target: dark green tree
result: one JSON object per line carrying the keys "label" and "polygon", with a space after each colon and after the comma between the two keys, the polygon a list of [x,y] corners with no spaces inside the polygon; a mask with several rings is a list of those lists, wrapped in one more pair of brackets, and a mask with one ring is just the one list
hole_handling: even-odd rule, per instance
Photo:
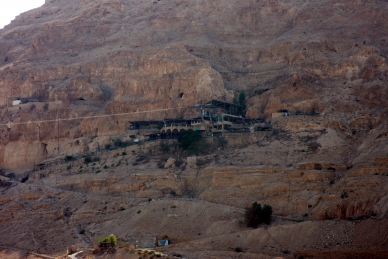
{"label": "dark green tree", "polygon": [[245,222],[247,227],[250,227],[255,228],[260,224],[262,223],[269,224],[271,220],[272,212],[272,207],[269,205],[265,204],[263,208],[262,209],[261,205],[256,202],[254,202],[251,207],[246,209],[245,214]]}
{"label": "dark green tree", "polygon": [[245,92],[246,91],[242,90],[239,95],[238,98],[239,105],[244,106],[245,104],[246,99]]}
{"label": "dark green tree", "polygon": [[188,149],[194,144],[198,142],[202,139],[202,135],[197,131],[192,131],[194,130],[190,129],[179,133],[178,140],[179,143],[182,148],[187,150]]}

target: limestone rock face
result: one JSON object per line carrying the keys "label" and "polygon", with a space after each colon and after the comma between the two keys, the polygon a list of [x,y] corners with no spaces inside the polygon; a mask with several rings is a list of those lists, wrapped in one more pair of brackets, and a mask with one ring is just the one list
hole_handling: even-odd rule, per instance
{"label": "limestone rock face", "polygon": [[[12,169],[28,168],[44,159],[71,153],[69,148],[76,140],[92,147],[105,144],[98,137],[126,133],[129,121],[135,119],[161,119],[165,117],[193,116],[195,112],[187,107],[213,99],[231,101],[243,89],[247,96],[247,116],[271,118],[271,114],[280,110],[308,113],[319,113],[333,121],[350,122],[358,129],[370,125],[352,120],[374,113],[373,127],[383,122],[388,96],[386,84],[388,75],[386,56],[386,46],[388,39],[382,32],[388,30],[387,7],[384,1],[327,0],[302,3],[296,0],[259,1],[253,0],[192,1],[186,0],[176,1],[92,0],[47,0],[43,6],[20,15],[0,32],[0,167]],[[23,98],[31,102],[16,107],[10,107],[14,98]],[[127,115],[91,119],[83,117],[94,115],[109,115],[118,113]],[[29,121],[50,121],[42,123],[22,124]],[[80,118],[75,120],[55,121],[62,118]],[[10,158],[18,152],[21,158]]]}

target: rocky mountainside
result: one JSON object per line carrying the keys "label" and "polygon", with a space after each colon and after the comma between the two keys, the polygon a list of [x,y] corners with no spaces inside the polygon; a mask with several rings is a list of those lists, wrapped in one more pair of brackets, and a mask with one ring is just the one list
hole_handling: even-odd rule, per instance
{"label": "rocky mountainside", "polygon": [[[254,0],[196,1],[149,0],[139,1],[120,0],[114,1],[72,1],[48,1],[41,7],[18,16],[12,23],[0,31],[0,103],[2,124],[62,118],[76,118],[88,115],[122,113],[189,106],[212,99],[231,101],[241,90],[245,90],[249,99],[247,116],[254,118],[260,116],[271,117],[271,113],[284,109],[291,111],[318,112],[327,120],[357,130],[366,128],[372,129],[383,123],[386,117],[387,89],[387,37],[384,33],[387,29],[385,1],[348,0],[344,1],[327,0],[323,1],[258,1]],[[61,122],[58,131],[56,122],[1,126],[0,163],[2,167],[16,169],[27,168],[59,153],[64,155],[74,143],[84,142],[85,149],[91,150],[105,141],[100,136],[123,133],[128,127],[128,119],[151,119],[182,116],[187,110],[171,110],[142,114]],[[8,107],[14,98],[35,99],[38,103],[29,103],[16,107]]]}
{"label": "rocky mountainside", "polygon": [[[278,255],[288,258],[302,254],[317,258],[353,258],[363,255],[367,258],[387,258],[388,178],[388,34],[388,6],[384,0],[222,0],[218,1],[126,0],[47,0],[43,6],[20,15],[0,32],[0,227],[0,247],[59,256],[68,245],[78,244],[85,249],[97,238],[114,233],[123,240],[169,237],[175,244],[166,252],[179,252],[190,258],[273,258]],[[217,137],[207,139],[215,148],[209,153],[191,157],[179,148],[176,141],[162,142],[145,143],[103,153],[88,163],[81,159],[43,169],[26,177],[25,171],[36,165],[104,149],[114,139],[130,140],[129,121],[187,117],[194,114],[193,105],[215,99],[231,102],[243,89],[247,97],[246,117],[263,119],[272,130],[249,133],[223,134],[229,144],[217,147]],[[244,208],[255,202],[272,205],[275,216],[271,226],[252,230],[244,227]],[[287,110],[292,116],[272,116],[280,110]],[[19,98],[23,103],[14,106],[12,102]],[[236,253],[237,247],[245,253]]]}

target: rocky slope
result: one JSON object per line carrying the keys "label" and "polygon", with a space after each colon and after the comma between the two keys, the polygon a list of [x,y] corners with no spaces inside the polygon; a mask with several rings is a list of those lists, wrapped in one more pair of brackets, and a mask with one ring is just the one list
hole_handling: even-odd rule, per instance
{"label": "rocky slope", "polygon": [[[356,0],[294,1],[240,1],[234,0],[216,1],[123,1],[59,1],[48,1],[40,8],[22,14],[0,32],[0,89],[1,123],[20,122],[61,118],[75,118],[93,114],[111,114],[190,106],[212,98],[229,101],[241,90],[245,90],[249,98],[247,116],[254,118],[260,116],[271,117],[271,113],[283,109],[306,112],[319,112],[328,120],[344,122],[357,130],[359,126],[372,128],[383,122],[386,117],[387,89],[387,37],[383,32],[387,30],[385,2]],[[76,141],[85,143],[85,148],[91,150],[105,141],[98,137],[125,132],[130,119],[147,119],[180,116],[191,112],[186,109],[132,115],[68,121],[47,123],[1,126],[0,166],[13,169],[28,168],[48,157],[65,153],[70,145]],[[39,103],[22,105],[15,108],[6,108],[12,98],[38,99]]]}

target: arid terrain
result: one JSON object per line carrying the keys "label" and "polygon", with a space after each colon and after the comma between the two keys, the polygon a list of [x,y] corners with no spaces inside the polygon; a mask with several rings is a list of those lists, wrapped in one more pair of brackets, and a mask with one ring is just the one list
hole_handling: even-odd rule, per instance
{"label": "arid terrain", "polygon": [[[93,254],[91,250],[100,238],[114,233],[120,241],[146,248],[155,239],[169,238],[173,245],[155,249],[170,258],[179,254],[186,258],[296,258],[299,254],[306,258],[388,258],[388,63],[388,6],[384,0],[225,0],[217,1],[159,0],[47,0],[43,6],[20,15],[0,32],[0,258],[62,258],[70,245],[82,252],[77,258],[149,258],[154,255],[138,254],[126,245],[111,254]],[[217,137],[205,139],[211,148],[194,155],[180,148],[176,140],[133,143],[133,136],[142,140],[144,132],[130,130],[130,121],[198,116],[193,106],[213,100],[232,102],[244,89],[246,96],[246,118],[262,121],[270,130],[224,134],[227,146],[219,146]],[[273,206],[272,224],[250,229],[244,223],[244,210],[255,201]],[[132,142],[130,146],[109,151],[106,147],[116,139]],[[39,164],[47,165],[38,171],[27,173]],[[92,161],[86,162],[83,156],[93,153]],[[286,111],[292,116],[278,116],[280,111]],[[17,98],[23,103],[12,105]]]}

